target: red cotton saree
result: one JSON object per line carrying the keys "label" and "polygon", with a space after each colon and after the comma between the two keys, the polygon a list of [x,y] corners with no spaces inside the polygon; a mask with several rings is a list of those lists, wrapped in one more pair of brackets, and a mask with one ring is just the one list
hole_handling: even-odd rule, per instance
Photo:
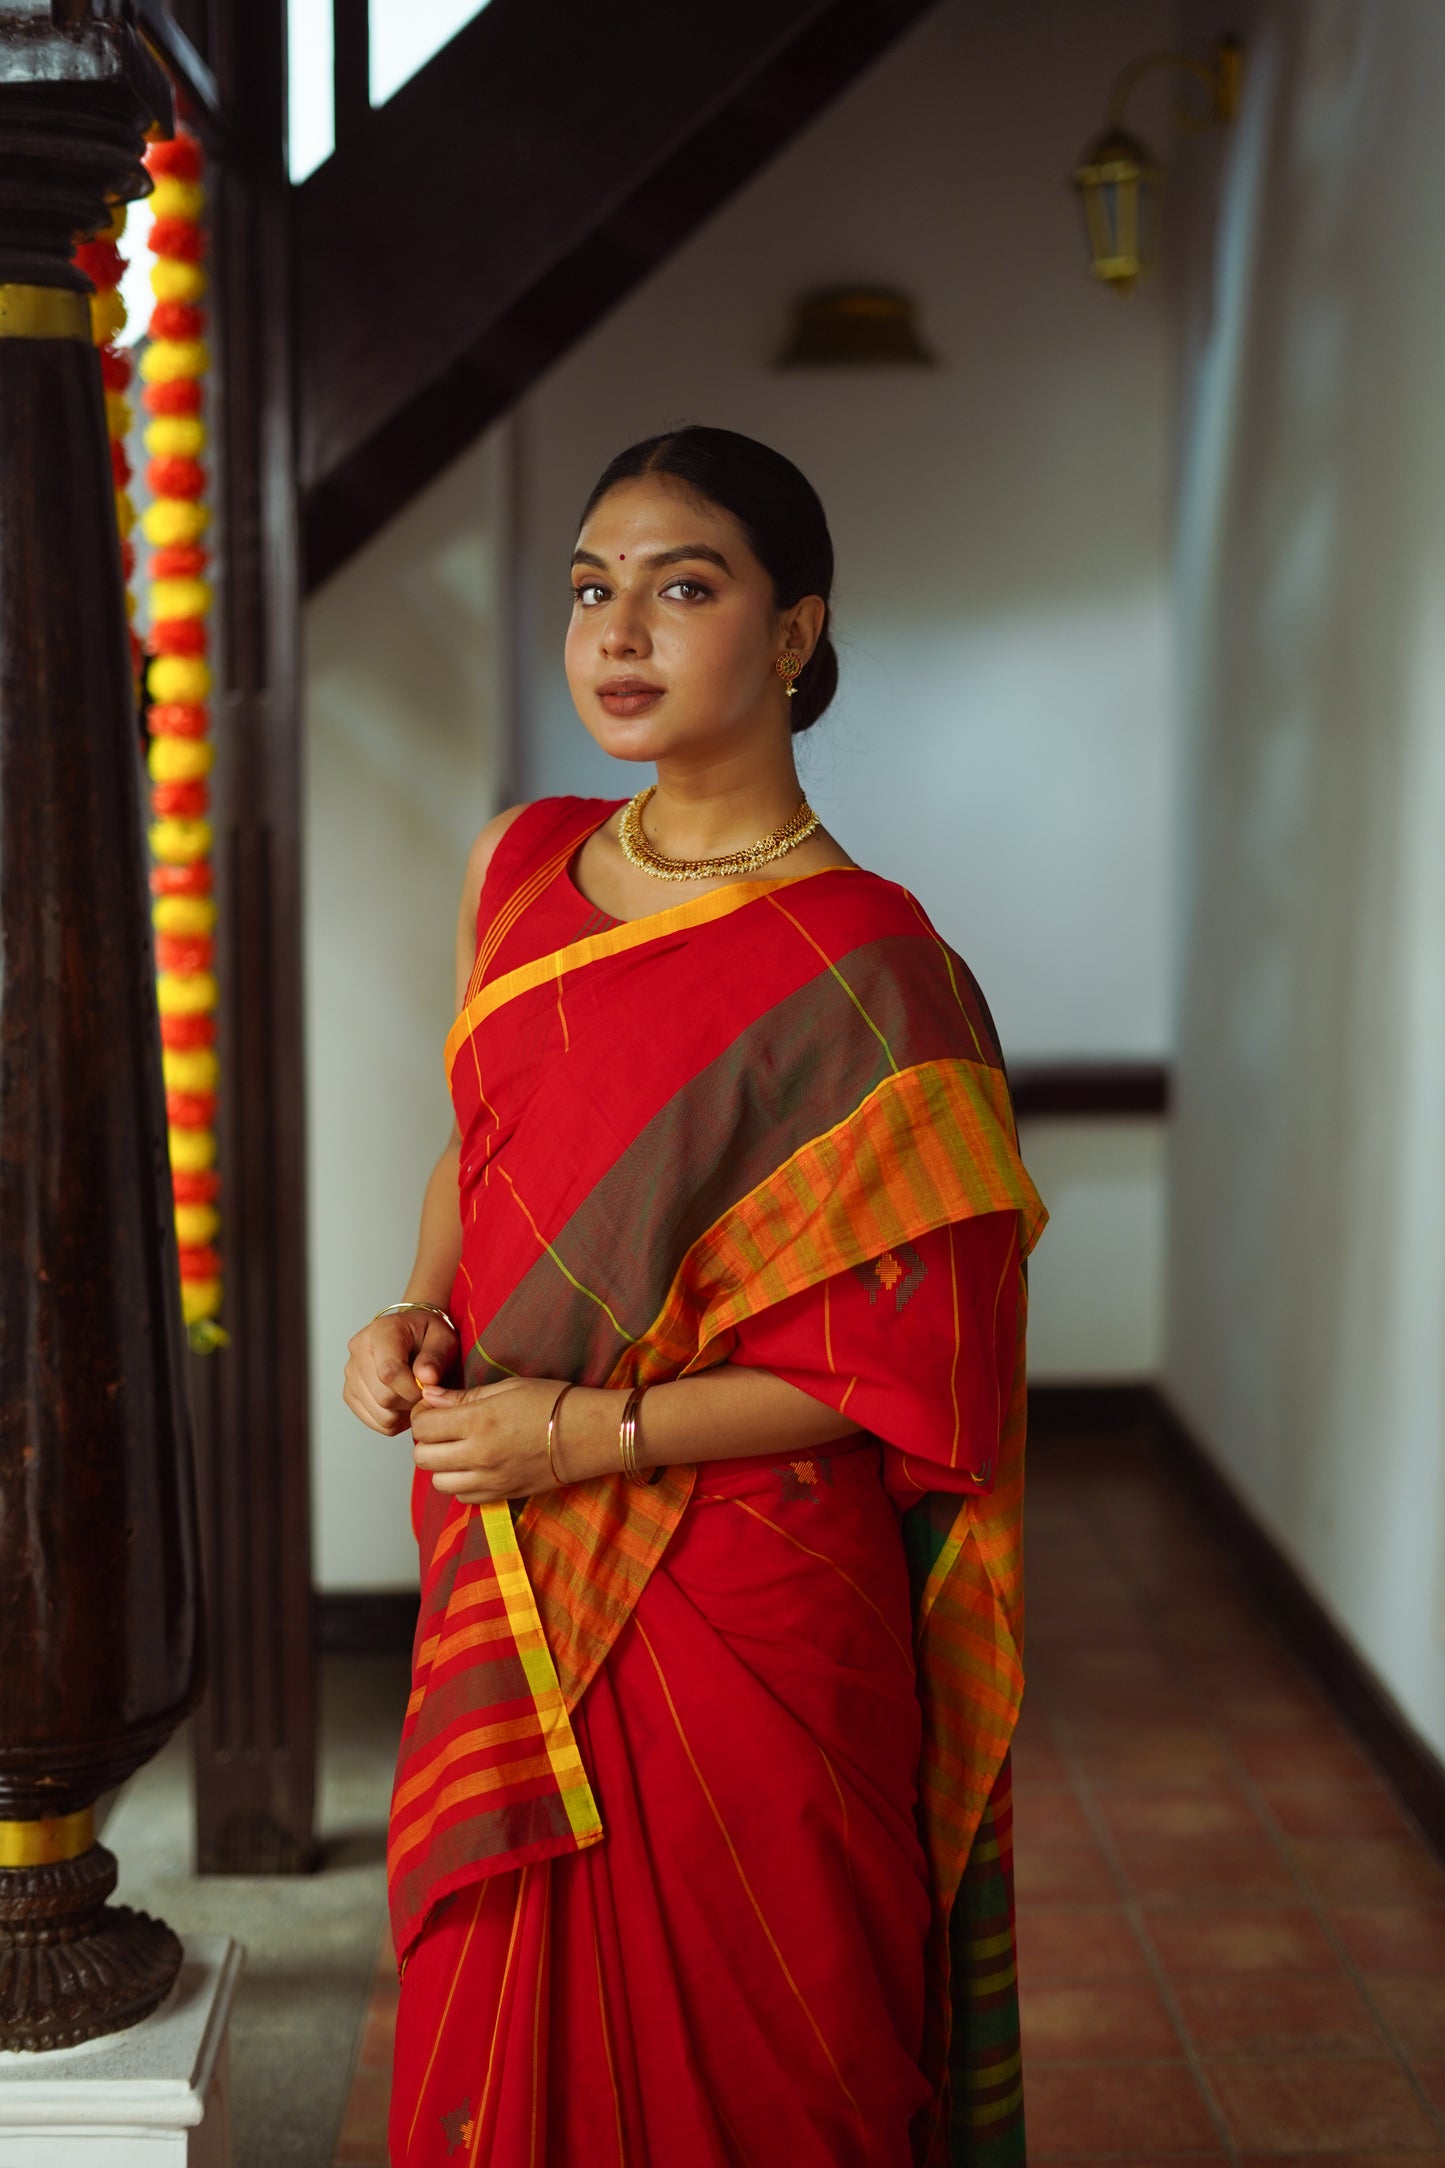
{"label": "red cotton saree", "polygon": [[800,1458],[769,1452],[664,1471],[647,1487],[610,1477],[492,1508],[465,1507],[416,1481],[423,1599],[390,1827],[389,1894],[402,1975],[391,2119],[392,2168],[938,2168],[1014,2168],[1024,2157],[1013,1938],[1008,1748],[1021,1694],[1024,1268],[1045,1216],[1021,1163],[996,1038],[977,987],[907,890],[857,868],[735,883],[629,923],[608,920],[576,890],[570,862],[614,804],[571,798],[529,806],[503,836],[481,892],[477,962],[446,1053],[460,1131],[463,1252],[453,1296],[469,1385],[519,1373],[613,1386],[675,1378],[725,1360],[765,1366],[867,1427]]}

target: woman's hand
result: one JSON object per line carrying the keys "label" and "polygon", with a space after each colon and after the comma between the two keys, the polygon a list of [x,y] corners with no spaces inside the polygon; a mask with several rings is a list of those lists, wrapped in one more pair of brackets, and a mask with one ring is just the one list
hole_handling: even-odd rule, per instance
{"label": "woman's hand", "polygon": [[407,1429],[425,1386],[438,1385],[461,1351],[456,1333],[430,1309],[417,1308],[375,1318],[351,1337],[342,1398],[369,1427],[391,1437]]}
{"label": "woman's hand", "polygon": [[[547,1425],[562,1380],[514,1377],[481,1387],[454,1390],[427,1385],[410,1417],[416,1467],[431,1474],[434,1489],[470,1504],[484,1504],[555,1489],[547,1458]],[[559,1451],[559,1475],[566,1473],[563,1453]]]}

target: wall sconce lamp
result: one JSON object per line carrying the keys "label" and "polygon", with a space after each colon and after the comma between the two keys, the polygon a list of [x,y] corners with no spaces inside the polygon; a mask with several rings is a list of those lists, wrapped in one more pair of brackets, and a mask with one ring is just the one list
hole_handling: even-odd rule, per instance
{"label": "wall sconce lamp", "polygon": [[1216,41],[1209,60],[1184,52],[1167,51],[1144,56],[1122,70],[1111,89],[1105,129],[1072,172],[1071,183],[1081,193],[1093,274],[1121,295],[1128,295],[1153,265],[1157,240],[1159,201],[1164,173],[1144,143],[1124,127],[1124,110],[1132,88],[1145,75],[1165,67],[1184,69],[1204,85],[1208,103],[1201,113],[1182,102],[1175,115],[1180,128],[1195,134],[1232,121],[1238,109],[1244,50],[1238,37],[1226,36]]}
{"label": "wall sconce lamp", "polygon": [[932,366],[936,359],[919,336],[913,299],[895,290],[860,286],[805,295],[796,302],[788,341],[774,365],[781,368],[897,365]]}

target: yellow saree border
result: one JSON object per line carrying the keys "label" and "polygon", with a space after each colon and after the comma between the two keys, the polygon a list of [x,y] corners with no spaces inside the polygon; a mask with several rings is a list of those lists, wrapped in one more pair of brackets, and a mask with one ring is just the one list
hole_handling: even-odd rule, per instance
{"label": "yellow saree border", "polygon": [[445,1042],[444,1059],[448,1082],[462,1045],[484,1019],[528,991],[593,962],[624,953],[654,939],[715,921],[778,889],[796,886],[830,873],[866,870],[832,866],[784,879],[733,882],[690,901],[590,935],[510,971],[478,990],[468,1001],[453,1024]]}
{"label": "yellow saree border", "polygon": [[577,1745],[554,1661],[507,1503],[503,1502],[478,1508],[515,1646],[531,1693],[537,1726],[574,1835],[582,1843],[602,1834],[602,1820]]}

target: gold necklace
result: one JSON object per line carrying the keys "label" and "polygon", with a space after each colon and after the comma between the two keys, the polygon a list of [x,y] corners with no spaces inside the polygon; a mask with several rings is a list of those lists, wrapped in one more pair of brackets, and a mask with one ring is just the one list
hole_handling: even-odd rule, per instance
{"label": "gold necklace", "polygon": [[659,852],[646,840],[641,814],[657,788],[656,783],[635,794],[623,811],[618,838],[624,855],[633,866],[660,879],[679,881],[753,873],[805,841],[821,824],[804,797],[788,820],[768,835],[730,854],[688,860],[673,858]]}

